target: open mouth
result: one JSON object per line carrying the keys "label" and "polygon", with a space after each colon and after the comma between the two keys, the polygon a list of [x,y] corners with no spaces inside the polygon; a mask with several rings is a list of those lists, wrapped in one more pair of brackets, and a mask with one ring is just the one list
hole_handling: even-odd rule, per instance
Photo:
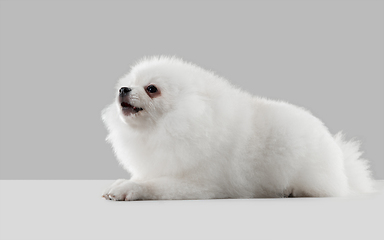
{"label": "open mouth", "polygon": [[143,110],[143,108],[137,107],[134,106],[126,102],[121,102],[121,104],[122,110],[125,115],[128,115],[138,113],[138,112]]}

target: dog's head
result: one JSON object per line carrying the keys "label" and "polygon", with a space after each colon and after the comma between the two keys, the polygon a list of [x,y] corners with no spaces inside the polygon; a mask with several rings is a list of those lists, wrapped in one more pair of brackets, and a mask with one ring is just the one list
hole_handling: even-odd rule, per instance
{"label": "dog's head", "polygon": [[120,118],[127,124],[138,126],[144,126],[149,124],[153,125],[165,120],[163,119],[168,117],[168,122],[173,122],[181,117],[191,117],[200,111],[196,101],[202,98],[198,96],[200,90],[196,78],[196,67],[174,58],[166,58],[162,57],[158,58],[145,59],[132,68],[129,74],[122,78],[118,83],[116,91],[116,102]]}

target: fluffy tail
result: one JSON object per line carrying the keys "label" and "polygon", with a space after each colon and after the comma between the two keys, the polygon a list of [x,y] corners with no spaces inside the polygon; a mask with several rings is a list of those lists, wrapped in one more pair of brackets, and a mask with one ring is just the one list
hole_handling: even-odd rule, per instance
{"label": "fluffy tail", "polygon": [[374,192],[374,181],[370,170],[368,160],[361,158],[362,152],[359,150],[360,146],[360,142],[354,140],[346,141],[343,134],[340,132],[334,136],[335,140],[341,149],[343,153],[345,170],[349,185],[351,195],[354,195],[364,193],[369,193]]}

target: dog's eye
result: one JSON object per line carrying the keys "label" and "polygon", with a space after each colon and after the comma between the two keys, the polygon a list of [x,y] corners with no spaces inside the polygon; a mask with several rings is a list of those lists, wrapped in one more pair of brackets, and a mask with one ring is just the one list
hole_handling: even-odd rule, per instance
{"label": "dog's eye", "polygon": [[157,88],[153,85],[149,85],[147,88],[147,90],[149,93],[153,93],[157,92]]}

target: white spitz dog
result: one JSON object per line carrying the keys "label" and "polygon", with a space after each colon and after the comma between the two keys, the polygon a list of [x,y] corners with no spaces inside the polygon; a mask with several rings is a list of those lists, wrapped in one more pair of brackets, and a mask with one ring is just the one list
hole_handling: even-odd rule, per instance
{"label": "white spitz dog", "polygon": [[116,92],[116,100],[102,112],[102,117],[109,131],[107,139],[112,145],[119,162],[132,175],[130,180],[119,179],[103,193],[104,198],[114,200],[165,199],[255,198],[262,197],[317,197],[344,196],[373,191],[373,183],[367,160],[360,158],[359,144],[354,141],[345,141],[340,133],[332,136],[320,120],[304,109],[281,101],[275,101],[253,96],[233,86],[226,80],[197,66],[176,58],[162,57],[146,58],[133,67],[129,73],[118,82]]}

